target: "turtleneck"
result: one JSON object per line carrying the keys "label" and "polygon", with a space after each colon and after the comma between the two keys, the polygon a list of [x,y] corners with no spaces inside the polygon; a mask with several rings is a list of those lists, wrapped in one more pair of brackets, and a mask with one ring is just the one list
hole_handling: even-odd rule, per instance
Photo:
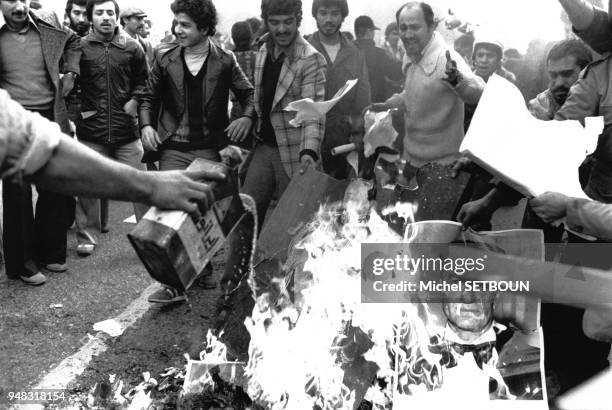
{"label": "turtleneck", "polygon": [[185,62],[188,68],[192,75],[196,76],[202,67],[209,53],[210,47],[208,38],[206,41],[196,45],[189,47],[185,47],[184,52],[184,56]]}

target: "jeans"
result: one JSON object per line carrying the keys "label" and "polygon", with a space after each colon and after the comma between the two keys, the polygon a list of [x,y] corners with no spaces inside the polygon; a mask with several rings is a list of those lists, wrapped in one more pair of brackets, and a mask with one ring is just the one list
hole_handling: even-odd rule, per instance
{"label": "jeans", "polygon": [[[290,180],[282,164],[278,148],[259,143],[254,149],[252,160],[249,167],[243,187],[242,192],[252,197],[256,203],[258,235],[260,233],[269,205],[275,193],[280,197],[287,187]],[[221,281],[226,290],[230,283],[236,284],[249,270],[248,264],[252,253],[252,239],[254,232],[254,220],[251,214],[248,214],[230,236],[228,253],[226,261],[224,274]]]}
{"label": "jeans", "polygon": [[165,149],[161,151],[160,163],[159,161],[161,171],[177,170],[185,170],[196,158],[201,158],[213,161],[220,162],[221,158],[216,150],[208,149],[185,151],[186,152],[175,150]]}
{"label": "jeans", "polygon": [[[79,244],[97,244],[96,239],[95,232],[101,230],[102,225],[107,224],[108,214],[108,208],[104,209],[100,199],[84,197],[79,197],[75,217],[77,229],[77,239]],[[81,141],[81,143],[102,155],[114,159],[119,162],[140,170],[146,170],[146,166],[140,162],[144,153],[140,139],[120,146],[109,146],[85,141]],[[147,210],[148,206],[138,203],[133,203],[134,210],[137,220],[140,220]],[[106,203],[106,207],[109,207],[107,201],[101,201]]]}

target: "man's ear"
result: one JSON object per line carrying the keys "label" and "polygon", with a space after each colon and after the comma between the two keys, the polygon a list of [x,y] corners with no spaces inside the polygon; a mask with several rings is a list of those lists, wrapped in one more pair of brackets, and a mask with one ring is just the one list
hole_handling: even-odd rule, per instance
{"label": "man's ear", "polygon": [[209,29],[208,27],[204,29],[201,29],[199,30],[202,35],[205,36],[209,36]]}

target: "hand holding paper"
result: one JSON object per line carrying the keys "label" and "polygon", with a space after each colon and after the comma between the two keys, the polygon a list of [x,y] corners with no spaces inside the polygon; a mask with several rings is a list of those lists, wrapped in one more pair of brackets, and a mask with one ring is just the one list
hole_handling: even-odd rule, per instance
{"label": "hand holding paper", "polygon": [[595,149],[598,135],[603,128],[602,118],[585,118],[586,128],[582,127],[578,121],[542,121],[533,117],[526,108],[523,97],[518,89],[512,83],[494,74],[489,80],[460,149],[464,153],[472,160],[524,195],[534,197],[550,192],[557,192],[570,197],[587,198],[579,184],[578,169],[587,154]]}
{"label": "hand holding paper", "polygon": [[332,99],[322,102],[314,102],[312,99],[308,98],[292,102],[285,107],[283,111],[297,111],[296,117],[289,123],[294,127],[300,127],[304,121],[316,120],[324,116],[353,88],[358,81],[358,79],[347,81],[345,85],[336,93]]}

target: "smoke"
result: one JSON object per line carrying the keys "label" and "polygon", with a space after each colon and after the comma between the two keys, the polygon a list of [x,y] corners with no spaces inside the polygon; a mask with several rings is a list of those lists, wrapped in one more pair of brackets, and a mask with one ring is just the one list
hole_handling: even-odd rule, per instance
{"label": "smoke", "polygon": [[[446,17],[450,8],[458,18],[479,26],[482,31],[494,34],[507,48],[514,47],[524,52],[531,40],[538,38],[547,41],[564,38],[564,24],[562,20],[562,10],[557,0],[428,0],[435,9],[439,17]],[[349,0],[350,13],[343,26],[343,30],[353,32],[353,24],[356,17],[366,14],[372,17],[375,23],[381,30],[376,39],[381,43],[386,25],[394,20],[396,10],[407,0]],[[229,33],[232,24],[237,21],[260,15],[260,0],[213,0],[219,12],[220,18],[219,30],[224,33]],[[154,24],[153,29],[153,38],[159,38],[170,28],[172,17],[169,7],[171,0],[161,0],[153,2],[149,0],[119,0],[120,7],[135,5],[147,11]],[[301,31],[306,34],[316,30],[316,25],[311,15],[312,0],[303,0],[304,18]],[[43,6],[55,10],[60,18],[64,15],[65,0],[42,0]],[[608,6],[601,0],[589,0],[599,6]]]}

